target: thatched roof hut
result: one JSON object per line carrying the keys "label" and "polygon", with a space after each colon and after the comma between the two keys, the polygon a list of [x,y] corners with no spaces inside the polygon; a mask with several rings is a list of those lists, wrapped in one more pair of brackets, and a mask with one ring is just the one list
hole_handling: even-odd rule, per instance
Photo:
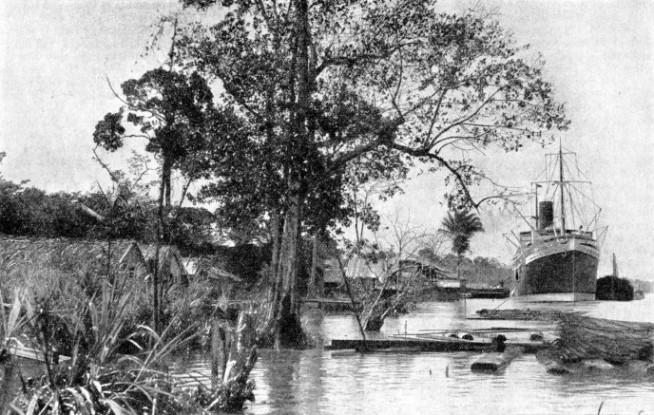
{"label": "thatched roof hut", "polygon": [[106,275],[110,272],[124,271],[134,275],[143,275],[147,272],[143,256],[136,242],[123,240],[115,241],[105,241],[59,238],[54,239],[19,237],[0,235],[0,272],[9,277],[14,273],[22,269],[28,268],[32,270],[54,270],[60,273],[77,273],[81,271],[92,271],[100,275]]}

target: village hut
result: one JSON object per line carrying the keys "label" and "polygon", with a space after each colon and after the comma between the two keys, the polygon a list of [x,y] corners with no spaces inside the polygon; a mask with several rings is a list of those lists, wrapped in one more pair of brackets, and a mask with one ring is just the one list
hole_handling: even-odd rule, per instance
{"label": "village hut", "polygon": [[141,250],[147,264],[149,273],[154,274],[155,268],[155,264],[158,264],[158,272],[159,281],[164,287],[168,287],[174,284],[185,285],[188,283],[188,274],[185,267],[184,260],[179,251],[174,245],[161,245],[159,248],[159,257],[158,262],[154,259],[156,258],[157,246],[154,244],[138,244]]}
{"label": "village hut", "polygon": [[0,281],[10,286],[24,283],[26,276],[37,280],[49,277],[60,278],[68,276],[74,278],[90,278],[107,277],[113,279],[120,277],[139,278],[143,279],[147,274],[147,267],[143,256],[137,244],[133,241],[121,240],[103,241],[82,239],[17,237],[0,235]]}
{"label": "village hut", "polygon": [[372,288],[380,288],[388,273],[390,268],[389,264],[387,262],[380,260],[375,261],[361,256],[354,256],[347,262],[346,271],[346,277],[351,280],[357,281],[365,287]]}
{"label": "village hut", "polygon": [[409,258],[397,261],[389,270],[387,278],[391,279],[391,286],[395,286],[403,281],[414,280],[424,286],[432,286],[444,281],[452,281],[456,279],[455,273],[447,268],[428,260],[419,258]]}
{"label": "village hut", "polygon": [[316,280],[316,295],[319,297],[334,297],[341,293],[344,284],[342,272],[339,264],[337,258],[327,258],[318,269]]}

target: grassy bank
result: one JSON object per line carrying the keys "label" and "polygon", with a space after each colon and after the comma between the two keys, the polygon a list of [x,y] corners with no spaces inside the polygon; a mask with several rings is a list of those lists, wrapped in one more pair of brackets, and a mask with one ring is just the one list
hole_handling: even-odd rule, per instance
{"label": "grassy bank", "polygon": [[[131,277],[117,268],[107,275],[96,272],[91,265],[66,272],[50,268],[21,267],[15,268],[5,266],[0,277],[0,297],[5,306],[0,307],[1,328],[0,333],[0,413],[35,414],[111,414],[157,413],[162,414],[192,414],[239,408],[246,399],[252,399],[252,386],[248,381],[249,372],[256,361],[256,349],[252,347],[250,331],[225,318],[218,304],[225,303],[208,282],[196,281],[185,287],[171,287],[164,308],[166,327],[162,333],[155,333],[149,326],[152,313],[150,287],[145,280]],[[212,389],[189,391],[178,390],[166,367],[172,353],[207,343],[209,325],[213,321],[222,321],[225,344],[221,355],[222,363]],[[27,380],[20,371],[20,363],[12,353],[17,341],[34,349],[43,357],[44,374]]]}

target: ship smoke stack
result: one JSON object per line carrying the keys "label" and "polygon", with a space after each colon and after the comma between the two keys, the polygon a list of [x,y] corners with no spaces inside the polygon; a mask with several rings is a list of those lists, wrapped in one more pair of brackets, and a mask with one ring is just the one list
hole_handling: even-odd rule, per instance
{"label": "ship smoke stack", "polygon": [[552,226],[553,222],[553,201],[540,201],[539,204],[539,229],[545,229]]}

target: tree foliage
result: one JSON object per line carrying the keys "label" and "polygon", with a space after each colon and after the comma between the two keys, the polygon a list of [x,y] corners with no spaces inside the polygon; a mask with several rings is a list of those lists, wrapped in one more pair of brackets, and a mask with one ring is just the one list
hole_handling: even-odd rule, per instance
{"label": "tree foliage", "polygon": [[470,248],[470,238],[476,233],[484,231],[483,224],[477,215],[473,212],[462,210],[457,210],[453,211],[449,211],[443,220],[441,230],[449,238],[452,245],[452,250],[460,259]]}
{"label": "tree foliage", "polygon": [[[93,136],[94,142],[108,151],[115,151],[123,146],[125,138],[140,138],[146,141],[145,150],[160,157],[162,164],[162,183],[165,196],[165,204],[170,206],[171,190],[171,170],[177,169],[196,177],[200,169],[201,159],[199,155],[207,146],[206,133],[211,122],[219,122],[217,113],[213,105],[213,95],[205,80],[196,73],[187,75],[162,68],[146,71],[140,78],[127,80],[121,86],[125,104],[118,112],[106,114],[103,120],[97,123]],[[124,123],[132,124],[134,128],[128,129]]]}
{"label": "tree foliage", "polygon": [[[518,150],[526,139],[545,142],[544,131],[568,126],[562,106],[555,102],[551,85],[542,78],[541,62],[525,53],[497,23],[470,13],[460,16],[438,12],[432,1],[411,1],[308,2],[306,37],[297,21],[303,1],[273,2],[228,1],[224,20],[212,27],[192,26],[180,44],[192,66],[225,88],[219,99],[234,106],[252,127],[246,137],[241,137],[231,157],[215,173],[225,179],[208,190],[231,208],[241,206],[254,215],[287,205],[289,178],[298,178],[296,193],[304,195],[306,212],[313,212],[311,201],[320,200],[321,212],[328,210],[331,218],[341,214],[344,166],[351,161],[368,157],[377,161],[403,160],[376,165],[379,172],[407,164],[404,154],[433,164],[433,168],[445,168],[459,184],[460,198],[475,203],[466,187],[480,177],[469,159],[458,156],[459,149],[470,150],[495,144],[507,150]],[[299,62],[300,42],[308,42],[306,62]],[[209,6],[212,2],[185,1],[186,5]],[[298,137],[297,122],[303,122],[303,137]],[[305,101],[300,102],[301,87],[306,89]],[[298,79],[300,69],[306,78]]]}
{"label": "tree foliage", "polygon": [[449,201],[457,205],[477,205],[468,188],[481,176],[465,154],[494,144],[508,151],[520,149],[527,140],[545,142],[547,130],[568,127],[563,107],[554,100],[552,86],[542,78],[541,63],[526,52],[493,20],[471,12],[459,15],[438,12],[434,0],[368,0],[341,2],[298,0],[259,1],[233,0],[219,2],[184,0],[183,4],[203,9],[213,5],[221,8],[223,18],[215,25],[196,24],[187,28],[179,40],[179,50],[188,71],[197,71],[222,88],[217,100],[233,109],[247,128],[223,153],[213,169],[214,184],[204,191],[228,209],[261,220],[282,217],[281,226],[272,226],[273,233],[281,232],[278,277],[286,296],[294,297],[299,233],[332,226],[348,216],[345,173],[348,165],[362,160],[379,161],[374,171],[388,171],[417,162],[429,163],[431,169],[445,169],[459,186]]}

